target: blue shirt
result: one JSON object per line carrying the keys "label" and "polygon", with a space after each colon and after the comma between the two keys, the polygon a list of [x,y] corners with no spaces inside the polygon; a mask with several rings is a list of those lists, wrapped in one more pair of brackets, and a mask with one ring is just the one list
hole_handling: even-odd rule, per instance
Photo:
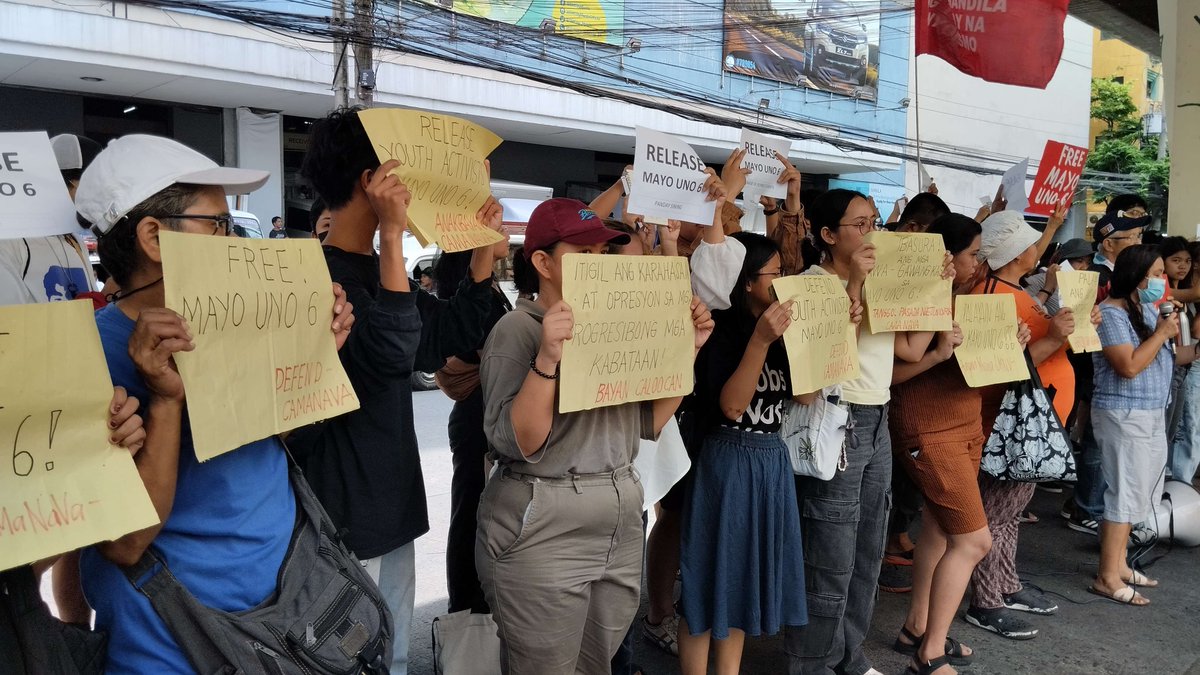
{"label": "blue shirt", "polygon": [[[288,476],[288,467],[281,443],[274,437],[257,441],[201,464],[196,460],[186,414],[180,444],[179,472],[172,512],[152,545],[183,585],[204,605],[226,611],[246,610],[260,604],[275,591],[277,576],[293,532],[296,504]],[[91,547],[82,551],[81,572],[85,595],[96,612],[96,627],[110,632],[106,672],[110,674],[192,674],[193,669],[147,599],[128,582],[121,570]],[[127,346],[135,324],[113,304],[95,314],[113,384],[122,386],[144,403],[149,400],[148,391],[128,354]]]}
{"label": "blue shirt", "polygon": [[[1095,391],[1092,404],[1094,408],[1111,410],[1120,409],[1146,410],[1166,408],[1173,370],[1174,359],[1169,346],[1165,344],[1158,352],[1149,366],[1133,378],[1125,378],[1117,373],[1102,352],[1094,352],[1092,356],[1095,373],[1094,378]],[[1142,342],[1134,330],[1128,314],[1124,309],[1108,304],[1100,304],[1102,321],[1097,329],[1103,348],[1127,343],[1136,349]],[[1143,304],[1142,311],[1147,325],[1152,327],[1157,324],[1158,315],[1153,306]]]}

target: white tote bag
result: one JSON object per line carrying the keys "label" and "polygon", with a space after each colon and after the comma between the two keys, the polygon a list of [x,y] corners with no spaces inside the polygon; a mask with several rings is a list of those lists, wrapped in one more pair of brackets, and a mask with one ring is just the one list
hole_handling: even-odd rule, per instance
{"label": "white tote bag", "polygon": [[849,411],[840,405],[841,387],[836,385],[822,390],[811,405],[801,405],[790,399],[787,405],[780,433],[788,449],[794,473],[798,475],[809,476],[824,480],[830,480],[838,470],[844,470],[846,463],[845,453],[849,426]]}
{"label": "white tote bag", "polygon": [[435,673],[439,675],[501,675],[501,647],[497,625],[490,614],[473,614],[469,609],[437,617],[432,623]]}

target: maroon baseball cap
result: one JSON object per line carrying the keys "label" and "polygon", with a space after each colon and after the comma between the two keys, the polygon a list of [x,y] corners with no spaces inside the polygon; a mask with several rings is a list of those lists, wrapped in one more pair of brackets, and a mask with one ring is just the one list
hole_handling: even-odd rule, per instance
{"label": "maroon baseball cap", "polygon": [[559,242],[564,242],[577,245],[588,245],[613,242],[624,245],[630,242],[629,235],[607,228],[597,214],[581,201],[567,198],[555,198],[543,202],[535,208],[531,215],[526,229],[523,250],[527,260],[536,251],[546,249]]}

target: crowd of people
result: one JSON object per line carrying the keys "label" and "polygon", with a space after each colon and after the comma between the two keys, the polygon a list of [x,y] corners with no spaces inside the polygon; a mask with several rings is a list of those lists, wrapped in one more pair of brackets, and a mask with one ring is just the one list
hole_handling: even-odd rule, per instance
{"label": "crowd of people", "polygon": [[[100,146],[76,136],[57,137],[58,159],[81,220],[94,232],[109,285],[98,295],[86,256],[72,237],[0,241],[0,295],[7,304],[91,298],[114,390],[110,440],[128,447],[162,523],[32,567],[39,574],[51,565],[61,618],[108,633],[106,673],[194,673],[191,646],[128,576],[151,552],[202,605],[236,615],[271,601],[299,519],[293,460],[336,529],[336,538],[361,562],[391,620],[386,648],[360,652],[362,672],[406,673],[415,595],[415,540],[430,530],[409,375],[431,371],[454,404],[447,423],[453,464],[446,570],[450,610],[492,615],[498,629],[503,673],[632,673],[635,637],[677,655],[684,675],[739,673],[745,638],[784,633],[779,672],[877,674],[864,650],[884,561],[912,567],[910,606],[894,642],[914,672],[947,675],[976,657],[971,647],[950,634],[967,589],[966,623],[1015,640],[1037,636],[1021,613],[1053,614],[1057,606],[1016,574],[1018,531],[1036,486],[980,472],[982,452],[998,421],[1005,385],[969,388],[954,357],[963,331],[874,333],[861,324],[877,252],[867,235],[883,229],[940,236],[954,297],[1000,293],[1014,298],[1019,319],[1012,327],[1051,402],[1050,414],[1078,440],[1078,482],[1064,507],[1072,529],[1099,537],[1100,557],[1090,591],[1124,605],[1147,605],[1157,582],[1127,562],[1127,544],[1142,542],[1165,476],[1190,482],[1200,461],[1200,369],[1190,368],[1197,357],[1200,245],[1174,236],[1152,243],[1146,203],[1133,194],[1113,199],[1088,240],[1053,241],[1067,214],[1064,204],[1039,233],[999,198],[972,216],[953,213],[932,188],[895,207],[886,222],[871,197],[849,190],[802,190],[802,175],[782,157],[786,199],[762,199],[767,234],[741,231],[737,205],[748,175],[735,151],[720,171],[705,169],[704,195],[716,206],[714,222],[651,224],[635,213],[612,218],[627,190],[620,180],[589,204],[557,197],[537,206],[512,261],[519,299],[511,303],[492,272],[510,253],[508,241],[441,257],[419,280],[410,278],[402,248],[412,194],[394,172],[397,161],[380,162],[353,108],[316,120],[301,174],[319,196],[310,215],[334,284],[330,328],[361,408],[199,463],[193,449],[184,385],[171,356],[194,348],[190,326],[165,304],[160,230],[231,237],[228,197],[262,187],[266,172],[221,167],[174,140],[133,134]],[[562,413],[557,406],[563,346],[573,335],[573,310],[563,299],[563,255],[578,254],[687,255],[692,271],[695,391],[686,396]],[[839,403],[850,416],[843,461],[831,480],[795,475],[780,430],[787,410],[822,395],[794,389],[782,337],[792,322],[792,303],[775,300],[771,282],[793,274],[834,276],[849,298],[862,375],[842,384]],[[643,445],[669,436],[681,438],[692,469],[658,501],[649,533],[637,457]],[[1096,306],[1078,316],[1060,298],[1058,282],[1074,269],[1100,272]],[[1103,350],[1076,355],[1068,339],[1086,321],[1097,327]],[[502,209],[492,197],[477,212],[479,224],[503,232]],[[257,647],[291,659],[305,640]],[[644,582],[650,605],[635,624]]]}

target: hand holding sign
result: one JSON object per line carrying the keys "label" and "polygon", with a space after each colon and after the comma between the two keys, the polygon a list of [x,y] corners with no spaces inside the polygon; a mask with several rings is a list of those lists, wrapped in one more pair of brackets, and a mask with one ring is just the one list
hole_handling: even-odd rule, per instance
{"label": "hand holding sign", "polygon": [[75,218],[75,210],[63,181],[48,137],[45,132],[0,132],[0,239],[49,236],[74,232],[79,228]]}

